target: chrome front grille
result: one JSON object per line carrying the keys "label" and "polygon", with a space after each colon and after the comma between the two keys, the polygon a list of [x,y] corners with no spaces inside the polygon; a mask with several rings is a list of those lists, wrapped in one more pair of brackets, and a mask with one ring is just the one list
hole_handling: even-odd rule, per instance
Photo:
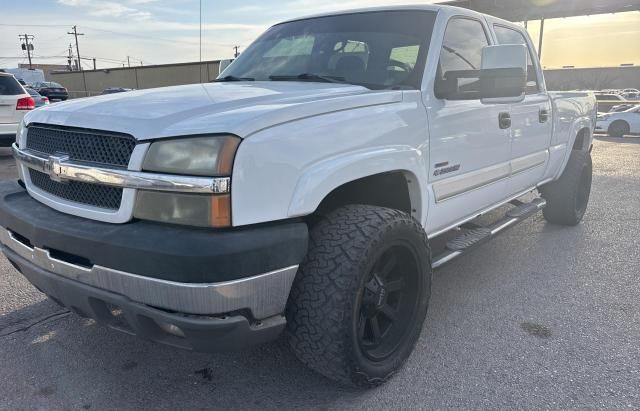
{"label": "chrome front grille", "polygon": [[28,127],[27,133],[26,148],[45,154],[51,155],[62,154],[68,155],[70,160],[94,163],[116,167],[126,168],[136,143],[135,139],[129,135],[102,131],[46,125],[33,125]]}
{"label": "chrome front grille", "polygon": [[30,168],[29,175],[32,185],[41,190],[63,199],[74,202],[107,209],[118,210],[121,204],[123,189],[101,185],[91,184],[75,181],[61,182],[57,182],[53,180],[46,174]]}
{"label": "chrome front grille", "polygon": [[[36,124],[27,127],[26,148],[45,155],[63,155],[68,156],[69,160],[98,165],[118,169],[126,169],[136,144],[135,139],[129,135],[95,130]],[[61,182],[52,180],[47,174],[37,170],[29,169],[29,176],[32,186],[50,195],[64,200],[110,210],[119,210],[122,200],[123,192],[122,188],[113,187],[76,181],[67,181]]]}

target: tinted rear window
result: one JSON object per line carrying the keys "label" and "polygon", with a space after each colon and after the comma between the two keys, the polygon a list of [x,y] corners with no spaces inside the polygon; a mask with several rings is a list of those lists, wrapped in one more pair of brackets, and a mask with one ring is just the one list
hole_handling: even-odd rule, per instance
{"label": "tinted rear window", "polygon": [[24,94],[24,90],[17,80],[12,76],[0,76],[0,95],[17,95]]}

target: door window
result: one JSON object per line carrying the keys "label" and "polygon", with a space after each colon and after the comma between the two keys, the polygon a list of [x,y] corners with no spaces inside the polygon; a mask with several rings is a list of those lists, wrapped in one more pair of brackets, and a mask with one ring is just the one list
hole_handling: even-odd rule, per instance
{"label": "door window", "polygon": [[524,45],[528,48],[527,65],[527,88],[526,90],[527,94],[535,94],[539,92],[540,88],[536,69],[534,62],[532,51],[523,34],[516,30],[498,25],[494,25],[494,30],[499,44],[503,45],[512,44],[519,44]]}
{"label": "door window", "polygon": [[448,23],[445,33],[441,51],[435,88],[436,96],[443,98],[460,100],[479,99],[479,72],[481,67],[482,49],[490,44],[489,43],[486,33],[480,21],[466,18],[454,18]]}

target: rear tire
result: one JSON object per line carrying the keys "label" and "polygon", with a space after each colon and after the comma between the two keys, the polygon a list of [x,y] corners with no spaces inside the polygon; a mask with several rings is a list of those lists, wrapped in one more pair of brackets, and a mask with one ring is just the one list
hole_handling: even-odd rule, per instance
{"label": "rear tire", "polygon": [[609,126],[608,131],[609,136],[614,137],[623,137],[630,133],[630,127],[628,123],[622,120],[615,121]]}
{"label": "rear tire", "polygon": [[364,387],[374,387],[387,381],[406,361],[418,340],[427,311],[431,284],[430,252],[426,235],[422,227],[406,213],[386,208],[360,205],[353,205],[336,209],[320,221],[311,231],[309,250],[293,285],[287,308],[287,335],[293,351],[300,360],[312,369],[339,383]]}
{"label": "rear tire", "polygon": [[544,218],[551,223],[563,225],[577,225],[582,219],[586,211],[590,194],[592,179],[592,161],[590,153],[582,151],[572,151],[571,155],[562,176],[556,181],[546,184],[540,188],[542,197],[548,202],[543,211]]}

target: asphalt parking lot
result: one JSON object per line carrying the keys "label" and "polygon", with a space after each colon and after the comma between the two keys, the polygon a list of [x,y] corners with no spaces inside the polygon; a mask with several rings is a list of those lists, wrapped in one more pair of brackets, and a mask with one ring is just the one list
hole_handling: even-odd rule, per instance
{"label": "asphalt parking lot", "polygon": [[[560,409],[573,408],[640,409],[640,152],[640,138],[614,139],[598,138],[593,149],[594,176],[591,200],[584,222],[570,229],[547,224],[539,214],[436,272],[429,314],[418,346],[404,369],[388,385],[369,391],[340,388],[302,367],[281,341],[244,352],[211,355],[178,351],[123,335],[77,317],[48,300],[15,271],[4,257],[0,257],[0,409],[179,409],[212,408],[239,409],[325,408],[426,409]],[[6,148],[0,151],[0,178],[13,178],[16,170]]]}

